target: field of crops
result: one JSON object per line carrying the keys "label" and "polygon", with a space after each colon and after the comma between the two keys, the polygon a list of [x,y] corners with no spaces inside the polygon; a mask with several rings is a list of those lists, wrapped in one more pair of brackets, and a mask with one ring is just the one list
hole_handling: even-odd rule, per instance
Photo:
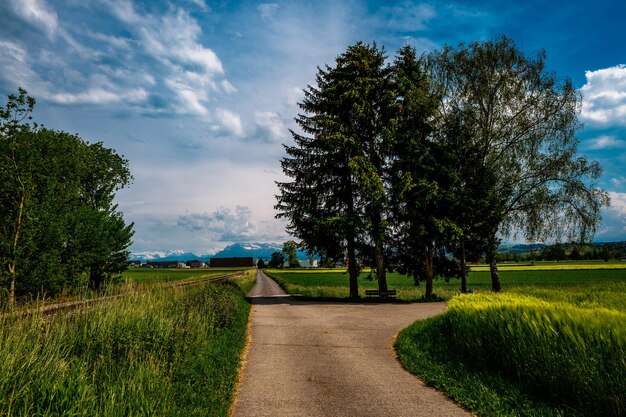
{"label": "field of crops", "polygon": [[6,315],[0,317],[0,416],[59,416],[82,415],[105,416],[154,415],[188,416],[199,415],[227,415],[231,403],[240,357],[247,335],[247,324],[250,306],[242,297],[253,285],[254,273],[232,281],[235,285],[225,284],[170,288],[156,286],[67,314],[48,317],[37,315],[24,317]]}
{"label": "field of crops", "polygon": [[[626,269],[621,267],[623,263],[610,265],[616,265],[615,269],[603,269],[602,266],[608,266],[603,262],[593,264],[573,263],[560,263],[561,269],[555,269],[555,264],[521,265],[501,267],[500,277],[503,289],[531,291],[529,287],[558,288],[591,284],[598,281],[619,282],[626,281]],[[349,294],[348,287],[348,276],[346,271],[337,269],[321,270],[271,270],[265,271],[280,283],[287,292],[313,298],[347,298]],[[424,292],[424,284],[416,287],[411,278],[395,273],[387,274],[389,288],[397,289],[399,298],[405,300],[420,300]],[[468,288],[476,292],[487,291],[491,288],[490,273],[474,267],[468,276]],[[443,280],[438,278],[434,282],[434,293],[442,299],[448,299],[459,293],[460,283],[458,279]],[[359,291],[363,298],[366,288],[377,288],[377,281],[371,278],[370,272],[361,272],[359,279]]]}
{"label": "field of crops", "polygon": [[[542,271],[530,276],[533,285],[519,285],[501,294],[488,293],[461,295],[450,299],[448,313],[430,320],[417,322],[401,332],[396,341],[396,349],[404,366],[469,409],[483,416],[626,416],[626,287],[626,278],[608,274],[604,279],[600,271],[578,271],[568,279],[565,271]],[[556,272],[562,275],[557,286],[551,280]]]}

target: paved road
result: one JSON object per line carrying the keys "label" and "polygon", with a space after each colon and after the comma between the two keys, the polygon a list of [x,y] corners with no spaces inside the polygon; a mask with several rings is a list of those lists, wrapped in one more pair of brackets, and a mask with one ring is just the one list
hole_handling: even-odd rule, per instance
{"label": "paved road", "polygon": [[397,332],[415,320],[443,312],[446,306],[442,303],[410,304],[379,304],[321,303],[300,301],[286,295],[275,282],[259,271],[256,286],[249,294],[254,305],[252,320],[252,342],[234,410],[235,417],[271,416],[467,416],[471,415],[403,369],[394,357],[392,339]]}

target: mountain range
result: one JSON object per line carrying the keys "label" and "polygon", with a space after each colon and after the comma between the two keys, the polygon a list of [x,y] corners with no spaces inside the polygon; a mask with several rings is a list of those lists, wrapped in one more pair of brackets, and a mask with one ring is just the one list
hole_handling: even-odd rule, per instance
{"label": "mountain range", "polygon": [[[148,261],[148,260],[171,261],[187,261],[197,259],[205,261],[211,258],[240,257],[251,257],[255,258],[270,259],[272,252],[281,252],[283,247],[282,244],[272,243],[236,243],[230,245],[219,251],[214,253],[201,253],[199,254],[177,250],[178,251],[151,251],[131,252],[130,260]],[[308,259],[304,252],[298,251],[298,257],[301,259]]]}

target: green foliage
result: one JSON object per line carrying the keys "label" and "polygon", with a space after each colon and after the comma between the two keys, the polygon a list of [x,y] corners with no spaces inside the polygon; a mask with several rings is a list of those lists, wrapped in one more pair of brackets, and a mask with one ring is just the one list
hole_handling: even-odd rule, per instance
{"label": "green foliage", "polygon": [[385,158],[388,152],[389,124],[394,104],[394,96],[389,88],[390,70],[385,64],[385,53],[375,45],[367,45],[359,42],[337,57],[334,67],[318,68],[315,86],[308,86],[300,106],[305,111],[295,119],[306,135],[293,134],[295,146],[286,146],[287,157],[282,160],[283,171],[293,182],[278,183],[280,191],[276,208],[279,212],[278,216],[288,219],[288,230],[302,241],[302,246],[310,252],[317,252],[324,258],[339,260],[347,253],[351,280],[350,290],[353,296],[357,296],[358,257],[376,259],[380,283],[384,285],[383,239],[385,230],[384,215],[386,192],[383,182]]}
{"label": "green foliage", "polygon": [[488,294],[460,296],[451,300],[447,314],[425,322],[417,322],[402,332],[397,339],[396,348],[404,365],[471,410],[485,416],[596,415],[623,415],[626,405],[625,387],[626,383],[626,334],[624,330],[626,285],[622,279],[561,287],[546,286],[520,289],[520,294]]}
{"label": "green foliage", "polygon": [[107,302],[71,315],[61,315],[51,319],[38,316],[0,319],[0,375],[6,376],[0,379],[0,414],[8,416],[32,415],[49,416],[89,415],[94,416],[162,415],[181,416],[207,415],[226,416],[232,400],[241,351],[246,341],[249,306],[238,289],[231,286],[207,286],[176,289],[158,289]]}
{"label": "green foliage", "polygon": [[296,242],[292,240],[284,242],[283,248],[283,253],[287,259],[288,264],[290,268],[296,268],[301,267],[297,258],[297,248],[298,246]]}
{"label": "green foliage", "polygon": [[271,268],[283,268],[284,262],[285,262],[284,255],[282,252],[273,252],[271,256],[270,260],[268,263],[268,267]]}
{"label": "green foliage", "polygon": [[126,225],[122,216],[113,203],[115,192],[129,183],[131,179],[127,161],[100,143],[90,144],[75,135],[43,128],[30,121],[35,101],[20,88],[18,96],[10,95],[6,107],[0,107],[0,241],[1,253],[0,285],[8,290],[10,303],[15,295],[53,294],[85,285],[88,278],[93,288],[98,289],[103,282],[124,269],[132,233],[132,224]]}

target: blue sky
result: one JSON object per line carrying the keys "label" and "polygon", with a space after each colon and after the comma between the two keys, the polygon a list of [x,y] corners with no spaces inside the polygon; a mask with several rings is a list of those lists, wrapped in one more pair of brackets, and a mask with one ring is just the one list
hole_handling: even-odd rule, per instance
{"label": "blue sky", "polygon": [[626,48],[625,35],[626,1],[533,1],[515,2],[485,1],[433,2],[319,1],[238,2],[201,0],[169,1],[91,0],[4,0],[0,2],[0,93],[4,96],[24,86],[38,101],[35,118],[49,127],[76,133],[90,142],[100,141],[129,158],[135,183],[117,194],[119,206],[127,220],[135,222],[134,252],[179,249],[204,254],[234,242],[280,242],[286,239],[283,222],[274,219],[275,181],[283,179],[279,161],[283,154],[282,143],[292,143],[288,134],[304,87],[313,81],[317,65],[330,64],[349,45],[360,40],[382,44],[390,55],[407,42],[423,52],[462,42],[491,39],[504,34],[514,39],[519,47],[530,54],[546,49],[548,69],[570,78],[583,95],[579,152],[601,162],[605,170],[601,183],[613,199],[595,238],[600,241],[626,240]]}

